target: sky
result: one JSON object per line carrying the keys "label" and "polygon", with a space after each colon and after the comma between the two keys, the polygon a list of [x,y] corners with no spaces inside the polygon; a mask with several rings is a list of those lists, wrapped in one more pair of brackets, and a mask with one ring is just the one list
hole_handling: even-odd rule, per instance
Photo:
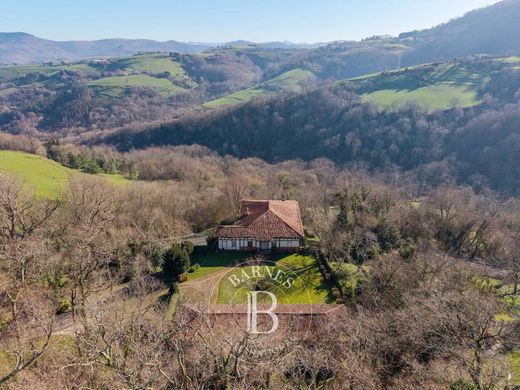
{"label": "sky", "polygon": [[257,42],[279,41],[306,42],[322,42],[340,40],[358,40],[368,36],[384,34],[396,35],[401,32],[432,27],[473,9],[496,3],[498,0],[147,0],[0,0],[0,32],[27,32],[43,38],[58,40],[89,40],[107,38],[139,38],[200,42],[225,42],[242,39]]}

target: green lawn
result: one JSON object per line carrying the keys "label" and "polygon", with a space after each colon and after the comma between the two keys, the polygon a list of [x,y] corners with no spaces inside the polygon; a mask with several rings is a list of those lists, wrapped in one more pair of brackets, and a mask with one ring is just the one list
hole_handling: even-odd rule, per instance
{"label": "green lawn", "polygon": [[224,253],[213,253],[196,256],[192,256],[191,263],[201,265],[198,269],[193,272],[188,272],[188,281],[195,280],[212,273],[228,267],[232,267],[242,262],[246,262],[251,256],[252,254],[236,252],[238,253],[230,252],[226,252]]}
{"label": "green lawn", "polygon": [[92,81],[88,85],[95,88],[99,93],[115,97],[120,96],[124,93],[126,88],[131,87],[149,87],[157,89],[161,93],[165,95],[171,95],[185,90],[184,89],[174,84],[169,80],[165,78],[157,78],[143,74],[138,75],[118,76],[108,77]]}
{"label": "green lawn", "polygon": [[[0,172],[6,172],[22,178],[28,187],[35,190],[36,194],[43,197],[50,198],[57,196],[66,186],[70,177],[73,175],[83,174],[78,171],[62,166],[56,162],[40,156],[26,153],[11,151],[0,151]],[[100,175],[115,184],[129,183],[127,179],[120,175]]]}
{"label": "green lawn", "polygon": [[[272,292],[277,296],[279,304],[317,304],[330,302],[329,297],[330,286],[324,282],[321,274],[314,258],[295,254],[290,255],[281,255],[276,258],[276,266],[269,266],[269,269],[276,273],[279,270],[290,273],[287,269],[292,270],[298,277],[289,289],[282,288],[280,283],[273,282],[269,278],[251,278],[247,284],[242,284],[238,287],[234,287],[227,277],[233,275],[240,277],[243,270],[251,276],[253,267],[249,266],[239,268],[228,274],[221,280],[218,288],[217,303],[246,303],[246,294],[253,288],[252,284],[256,283],[261,279],[265,280],[267,284],[261,288]],[[263,297],[260,294],[259,299]]]}

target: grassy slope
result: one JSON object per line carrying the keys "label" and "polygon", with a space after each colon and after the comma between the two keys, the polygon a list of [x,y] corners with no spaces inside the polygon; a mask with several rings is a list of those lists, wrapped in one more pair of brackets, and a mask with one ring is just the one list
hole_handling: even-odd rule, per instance
{"label": "grassy slope", "polygon": [[139,74],[140,75],[117,76],[100,79],[92,81],[87,85],[99,89],[102,94],[113,96],[119,96],[123,93],[125,88],[130,87],[148,87],[155,88],[165,95],[173,94],[183,90],[183,88],[178,87],[169,80],[165,78],[156,78],[149,75]]}
{"label": "grassy slope", "polygon": [[202,107],[212,109],[246,102],[259,95],[267,95],[282,92],[297,93],[302,91],[302,83],[315,77],[311,72],[300,69],[293,69],[274,78],[258,86],[242,90],[230,95],[205,103]]}
{"label": "grassy slope", "polygon": [[462,62],[452,63],[428,64],[410,68],[404,70],[367,75],[349,80],[362,96],[363,100],[375,103],[382,109],[395,105],[401,105],[408,102],[413,102],[425,107],[430,110],[451,108],[455,106],[467,107],[479,104],[478,89],[490,80],[497,67],[509,66],[514,67],[520,60],[517,56],[504,59],[498,59],[487,64]]}
{"label": "grassy slope", "polygon": [[[119,59],[111,65],[111,68],[125,72],[125,75],[109,77],[93,81],[89,85],[95,87],[97,91],[105,95],[112,96],[122,96],[126,87],[150,87],[155,88],[164,95],[170,95],[186,90],[174,84],[171,80],[178,80],[191,87],[195,87],[197,83],[190,79],[180,64],[167,55],[163,54],[143,54]],[[157,74],[167,72],[170,74],[167,78],[156,77]],[[134,74],[137,72],[144,72],[147,74]]]}
{"label": "grassy slope", "polygon": [[124,58],[119,61],[124,68],[153,73],[169,72],[172,76],[179,77],[185,76],[185,72],[179,63],[174,61],[168,56],[160,54],[158,55],[148,54],[150,55],[140,55]]}
{"label": "grassy slope", "polygon": [[395,104],[400,105],[404,104],[408,102],[413,102],[426,107],[431,110],[444,109],[452,107],[469,107],[477,104],[480,102],[476,96],[476,92],[464,87],[445,85],[436,85],[434,86],[424,87],[413,90],[387,90],[377,91],[363,96],[363,101],[368,102],[372,102],[383,108],[387,108]]}
{"label": "grassy slope", "polygon": [[95,72],[95,69],[86,63],[75,63],[77,64],[59,65],[36,65],[14,66],[9,66],[0,68],[0,80],[5,81],[10,81],[25,75],[36,73],[41,73],[45,74],[50,75],[59,71],[63,70],[80,71],[86,73],[91,73]]}
{"label": "grassy slope", "polygon": [[[0,173],[3,172],[16,175],[22,178],[28,186],[35,190],[37,195],[50,198],[59,194],[65,187],[69,179],[72,175],[83,174],[75,170],[63,166],[53,161],[39,156],[26,153],[10,151],[0,151]],[[121,175],[100,175],[115,184],[122,184],[128,182]]]}

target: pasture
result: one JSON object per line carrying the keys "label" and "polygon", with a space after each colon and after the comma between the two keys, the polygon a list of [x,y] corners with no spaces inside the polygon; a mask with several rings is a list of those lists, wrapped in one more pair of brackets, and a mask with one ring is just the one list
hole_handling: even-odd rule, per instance
{"label": "pasture", "polygon": [[[11,151],[0,151],[0,173],[7,173],[18,177],[23,180],[27,188],[34,191],[37,195],[46,198],[52,198],[58,196],[65,188],[70,178],[74,175],[86,175],[78,171],[65,167],[54,161],[40,156],[21,152]],[[117,185],[128,183],[127,179],[120,175],[98,175],[105,178],[110,182]]]}
{"label": "pasture", "polygon": [[185,90],[184,89],[175,85],[169,80],[165,78],[156,78],[149,75],[139,74],[140,75],[114,76],[91,81],[88,85],[101,94],[113,97],[121,96],[128,87],[147,87],[154,88],[164,95],[171,95]]}
{"label": "pasture", "polygon": [[294,69],[278,76],[255,87],[244,89],[237,92],[212,101],[208,102],[203,105],[204,108],[211,109],[238,104],[245,103],[258,96],[266,96],[278,93],[297,93],[301,92],[303,88],[303,84],[314,79],[315,76],[310,72],[302,69]]}
{"label": "pasture", "polygon": [[478,94],[479,89],[489,82],[496,66],[500,66],[498,60],[484,64],[478,63],[470,64],[465,62],[428,64],[399,70],[368,75],[348,80],[353,86],[364,102],[372,102],[382,109],[403,105],[407,103],[415,103],[429,111],[440,110],[456,107],[470,107],[482,103]]}

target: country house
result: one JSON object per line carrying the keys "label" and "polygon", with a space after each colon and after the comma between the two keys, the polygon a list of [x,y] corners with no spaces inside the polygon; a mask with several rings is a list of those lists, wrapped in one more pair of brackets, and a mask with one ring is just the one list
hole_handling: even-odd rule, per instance
{"label": "country house", "polygon": [[241,206],[241,216],[235,224],[219,226],[216,231],[216,237],[218,241],[218,249],[232,251],[295,252],[303,245],[304,231],[301,219],[299,206],[297,201],[289,200],[243,200]]}

